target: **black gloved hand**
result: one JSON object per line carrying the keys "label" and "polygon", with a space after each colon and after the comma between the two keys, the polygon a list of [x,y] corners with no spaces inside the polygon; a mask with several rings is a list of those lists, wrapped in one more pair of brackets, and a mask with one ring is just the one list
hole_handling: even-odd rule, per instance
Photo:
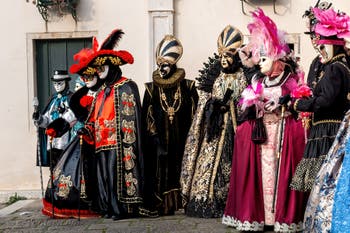
{"label": "black gloved hand", "polygon": [[34,111],[32,115],[32,119],[36,121],[39,120],[40,116],[40,112],[38,111]]}
{"label": "black gloved hand", "polygon": [[291,97],[290,94],[286,94],[288,95],[282,96],[280,97],[278,102],[280,105],[284,105],[288,104],[289,101],[291,101]]}
{"label": "black gloved hand", "polygon": [[77,130],[77,134],[81,136],[88,135],[89,135],[89,133],[88,129],[87,129],[84,127],[81,128]]}
{"label": "black gloved hand", "polygon": [[229,106],[222,102],[224,101],[221,100],[214,100],[213,104],[212,102],[213,106],[213,110],[216,112],[224,113],[228,111],[229,107]]}
{"label": "black gloved hand", "polygon": [[57,109],[60,114],[63,114],[65,111],[66,110],[65,107],[59,106],[58,109]]}

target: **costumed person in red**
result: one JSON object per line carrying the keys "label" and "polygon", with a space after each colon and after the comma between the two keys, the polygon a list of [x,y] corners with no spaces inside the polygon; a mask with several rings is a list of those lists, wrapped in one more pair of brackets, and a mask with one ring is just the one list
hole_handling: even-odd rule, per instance
{"label": "costumed person in red", "polygon": [[[55,70],[53,75],[51,79],[56,93],[53,94],[43,112],[35,111],[32,117],[36,126],[45,129],[53,121],[59,118],[65,119],[71,126],[76,123],[76,119],[74,115],[69,106],[69,100],[72,93],[69,89],[69,81],[71,79],[66,70]],[[70,132],[67,132],[59,137],[53,138],[52,143],[49,143],[49,135],[47,138],[41,137],[40,144],[40,150],[41,162],[43,166],[50,166],[52,169],[56,165],[63,151],[72,138]]]}
{"label": "costumed person in red", "polygon": [[185,79],[185,69],[177,68],[176,63],[181,57],[183,52],[183,48],[179,40],[172,35],[166,35],[159,44],[156,51],[156,58],[158,69],[153,72],[152,82],[147,83],[142,106],[142,120],[144,132],[143,143],[145,146],[143,152],[145,156],[145,207],[156,212],[158,215],[172,215],[177,210],[182,207],[182,200],[180,192],[180,177],[182,160],[186,139],[196,107],[198,97],[194,81]]}
{"label": "costumed person in red", "polygon": [[344,48],[345,42],[343,38],[348,36],[348,27],[347,17],[344,13],[338,14],[331,8],[327,7],[324,9],[317,6],[310,9],[308,15],[310,23],[309,28],[312,44],[315,49],[319,54],[319,60],[323,65],[322,72],[314,79],[313,95],[306,98],[298,98],[294,101],[293,108],[299,112],[312,112],[310,130],[302,161],[298,165],[297,169],[294,175],[291,187],[296,190],[305,191],[310,191],[314,185],[315,179],[334,140],[340,126],[341,122],[350,106],[348,93],[349,91],[348,66],[346,55]]}
{"label": "costumed person in red", "polygon": [[241,68],[241,64],[239,59],[238,50],[241,46],[243,41],[243,36],[237,28],[229,25],[220,33],[217,43],[220,60],[215,57],[209,59],[209,63],[205,64],[206,68],[200,71],[201,76],[198,80],[199,82],[198,89],[199,99],[197,108],[186,142],[182,166],[180,181],[184,203],[185,214],[189,216],[209,218],[221,217],[224,210],[228,191],[229,179],[231,168],[231,163],[233,148],[233,140],[234,134],[237,124],[237,104],[241,94],[247,84],[246,79]]}
{"label": "costumed person in red", "polygon": [[100,49],[89,63],[98,70],[100,79],[104,80],[101,88],[97,93],[85,127],[79,130],[78,134],[82,135],[87,142],[94,144],[95,148],[97,168],[97,200],[99,211],[105,218],[111,218],[115,220],[123,218],[138,216],[139,212],[139,208],[142,203],[143,173],[143,157],[141,147],[141,130],[140,126],[141,116],[141,109],[139,93],[136,83],[130,79],[122,76],[122,72],[120,66],[127,63],[132,64],[134,60],[132,56],[129,52],[120,50],[118,51],[112,50],[123,34],[122,30],[114,30],[103,43]]}
{"label": "costumed person in red", "polygon": [[296,120],[291,113],[282,105],[289,100],[288,95],[297,88],[298,77],[295,71],[295,61],[291,60],[287,56],[289,49],[283,37],[283,32],[279,31],[274,22],[259,9],[252,13],[253,22],[248,25],[248,29],[251,35],[249,45],[254,55],[260,55],[260,71],[265,75],[262,79],[258,74],[253,77],[252,84],[243,91],[241,103],[243,109],[254,105],[257,119],[248,119],[238,126],[234,141],[234,149],[230,181],[229,193],[222,223],[241,231],[262,231],[270,226],[275,232],[296,232],[302,230],[303,215],[307,199],[307,195],[303,192],[293,191],[289,187],[296,165],[301,159],[305,144],[304,133],[301,121]]}
{"label": "costumed person in red", "polygon": [[[56,218],[87,218],[100,216],[97,212],[96,201],[96,165],[93,146],[85,143],[76,136],[63,152],[61,157],[57,164],[53,170],[53,181],[49,181],[43,202],[43,207],[42,212],[46,215]],[[76,73],[80,75],[83,82],[83,87],[79,88],[70,98],[69,105],[78,121],[72,128],[76,127],[78,124],[84,126],[96,92],[102,84],[98,78],[97,69],[87,66],[87,62],[90,56],[93,56],[97,49],[83,49],[74,56],[74,60],[78,62],[70,67],[70,73]],[[53,132],[53,136],[64,133],[64,125],[63,119],[59,118],[47,127]],[[94,39],[93,47],[96,47],[96,40]],[[70,129],[67,126],[67,131]],[[63,123],[56,123],[60,121]]]}

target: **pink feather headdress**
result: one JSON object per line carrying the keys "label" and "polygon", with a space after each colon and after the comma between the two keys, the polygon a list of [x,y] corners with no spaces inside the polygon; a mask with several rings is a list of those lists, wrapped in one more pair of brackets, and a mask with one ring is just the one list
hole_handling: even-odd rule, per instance
{"label": "pink feather headdress", "polygon": [[332,8],[326,10],[322,10],[316,7],[312,9],[314,15],[317,20],[317,22],[314,29],[316,33],[326,37],[335,36],[335,34],[338,38],[342,39],[346,37],[349,38],[350,36],[350,17],[344,13],[339,13],[337,12]]}
{"label": "pink feather headdress", "polygon": [[283,57],[288,54],[289,48],[285,40],[285,32],[278,30],[276,25],[269,17],[265,15],[262,9],[258,8],[256,11],[252,12],[253,22],[247,25],[247,27],[251,35],[251,40],[250,42],[257,52],[262,49],[265,54],[269,57],[275,60],[279,59]]}

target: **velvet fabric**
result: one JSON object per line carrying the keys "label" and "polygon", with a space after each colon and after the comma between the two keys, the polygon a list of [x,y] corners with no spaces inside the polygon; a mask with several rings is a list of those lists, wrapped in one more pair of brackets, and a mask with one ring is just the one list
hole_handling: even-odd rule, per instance
{"label": "velvet fabric", "polygon": [[[182,207],[182,199],[180,193],[180,177],[182,160],[186,139],[196,107],[198,99],[197,92],[193,81],[184,79],[185,74],[178,69],[169,79],[164,79],[162,83],[154,82],[150,83],[146,83],[146,89],[143,101],[142,109],[143,136],[145,163],[145,207],[156,214],[161,215],[165,215],[174,214],[175,211]],[[174,96],[179,88],[181,94],[175,108],[179,103],[179,108],[173,117],[171,122],[168,114],[163,108],[165,107],[161,100],[160,87],[165,94],[167,103],[172,106],[174,102]],[[177,75],[177,78],[170,78]]]}
{"label": "velvet fabric", "polygon": [[[53,189],[52,187],[51,180],[49,180],[43,201],[43,214],[53,217],[63,218],[94,217],[100,216],[96,212],[96,203],[92,202],[96,199],[96,190],[95,186],[96,180],[95,158],[91,147],[86,144],[80,145],[78,136],[67,146],[61,157],[53,171]],[[79,216],[79,208],[81,212],[81,216]],[[79,201],[79,198],[81,192],[81,198]],[[54,211],[51,209],[54,205]]]}
{"label": "velvet fabric", "polygon": [[[232,167],[231,171],[229,192],[223,217],[223,223],[238,230],[245,231],[263,231],[266,225],[272,225],[275,232],[294,232],[302,230],[303,215],[308,195],[305,193],[292,190],[289,187],[291,181],[297,165],[302,157],[305,144],[304,131],[302,127],[302,122],[294,119],[290,112],[286,110],[284,120],[282,121],[280,108],[277,108],[271,112],[265,111],[263,117],[263,122],[266,128],[267,136],[267,141],[259,145],[254,143],[251,138],[252,130],[255,124],[255,120],[248,120],[239,125],[234,140],[234,150],[232,160]],[[296,85],[296,78],[286,69],[279,82],[269,85],[263,81],[264,87],[264,95],[268,100],[278,98],[278,96],[283,96],[291,92]],[[279,161],[278,163],[277,156],[281,144],[281,148]],[[284,129],[281,131],[282,123]]]}
{"label": "velvet fabric", "polygon": [[302,161],[298,166],[291,185],[293,189],[301,191],[311,191],[316,176],[333,142],[342,120],[346,112],[350,107],[348,98],[348,94],[350,89],[350,72],[347,66],[344,54],[339,54],[331,61],[323,66],[323,71],[320,77],[313,81],[316,81],[312,97],[298,99],[293,106],[295,110],[309,112],[313,113],[310,132]]}

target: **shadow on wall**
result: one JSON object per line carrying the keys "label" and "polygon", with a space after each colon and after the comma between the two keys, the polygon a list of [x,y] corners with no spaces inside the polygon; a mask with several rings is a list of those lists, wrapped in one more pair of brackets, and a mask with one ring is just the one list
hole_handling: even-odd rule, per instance
{"label": "shadow on wall", "polygon": [[93,0],[83,0],[85,1],[80,1],[80,3],[77,8],[77,15],[78,21],[90,21],[93,19],[93,15],[95,15],[95,10],[94,5],[95,5]]}

